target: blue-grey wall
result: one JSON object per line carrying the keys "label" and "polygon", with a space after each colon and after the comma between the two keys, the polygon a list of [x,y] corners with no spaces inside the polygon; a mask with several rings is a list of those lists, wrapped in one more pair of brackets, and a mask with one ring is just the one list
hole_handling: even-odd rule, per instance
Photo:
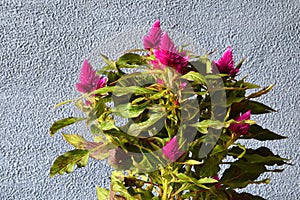
{"label": "blue-grey wall", "polygon": [[[273,1],[267,0],[220,1],[210,0],[196,1],[140,0],[136,1],[100,0],[87,1],[83,0],[1,0],[0,5],[0,152],[0,199],[96,199],[95,185],[108,187],[111,168],[104,162],[90,161],[88,166],[71,174],[49,178],[49,169],[55,157],[72,148],[58,134],[51,138],[47,129],[58,118],[81,114],[70,105],[55,110],[51,109],[54,104],[78,96],[74,86],[77,81],[82,61],[86,57],[90,59],[94,67],[99,69],[102,65],[97,55],[101,52],[114,58],[129,48],[142,47],[141,36],[145,34],[156,19],[161,19],[162,29],[168,31],[178,44],[193,43],[191,47],[196,51],[219,49],[216,58],[230,44],[233,48],[236,61],[247,55],[242,75],[249,74],[249,80],[264,85],[275,83],[274,91],[259,100],[279,110],[279,112],[256,118],[258,122],[274,131],[290,137],[289,139],[265,144],[281,155],[292,159],[293,166],[288,166],[283,173],[269,174],[272,178],[270,185],[251,186],[247,190],[271,200],[280,200],[284,199],[295,200],[300,196],[299,187],[299,127],[300,43],[300,0]],[[78,133],[88,135],[83,123],[64,130],[68,133]],[[248,145],[254,146],[258,144],[253,142]]]}

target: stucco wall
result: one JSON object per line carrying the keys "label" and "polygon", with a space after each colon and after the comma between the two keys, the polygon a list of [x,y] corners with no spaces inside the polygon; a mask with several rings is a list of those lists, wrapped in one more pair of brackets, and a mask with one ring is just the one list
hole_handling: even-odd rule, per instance
{"label": "stucco wall", "polygon": [[[53,121],[60,118],[80,114],[70,105],[55,110],[51,109],[54,104],[78,96],[74,86],[77,80],[83,58],[89,58],[94,67],[99,69],[102,65],[97,55],[101,52],[114,58],[129,48],[141,47],[141,36],[145,34],[156,19],[160,19],[164,30],[168,31],[177,44],[192,43],[192,48],[196,51],[219,49],[217,56],[230,44],[233,48],[234,57],[238,60],[247,55],[242,75],[249,74],[249,79],[263,85],[276,84],[274,91],[261,99],[265,103],[280,110],[279,112],[256,118],[259,123],[278,133],[289,136],[289,139],[265,144],[271,147],[275,152],[292,159],[293,166],[288,166],[283,173],[273,174],[270,185],[251,186],[247,190],[269,199],[280,200],[284,199],[295,200],[300,196],[299,188],[299,124],[300,44],[300,0],[272,1],[267,0],[221,1],[208,0],[200,1],[170,1],[140,0],[136,1],[100,0],[87,1],[81,0],[39,0],[35,1],[4,0],[0,2],[0,144],[0,199],[96,199],[95,185],[108,186],[111,169],[105,162],[90,161],[88,166],[71,174],[49,178],[49,169],[55,157],[72,148],[64,142],[59,133],[51,139],[48,130]],[[65,132],[87,135],[84,123],[65,130]],[[252,142],[252,147],[257,144]]]}

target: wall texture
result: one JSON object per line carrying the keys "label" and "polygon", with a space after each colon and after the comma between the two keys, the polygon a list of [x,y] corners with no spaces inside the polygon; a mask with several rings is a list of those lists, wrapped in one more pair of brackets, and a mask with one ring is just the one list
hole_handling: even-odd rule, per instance
{"label": "wall texture", "polygon": [[[215,48],[220,50],[216,55],[220,55],[227,45],[232,45],[236,61],[247,55],[242,76],[249,73],[249,79],[263,85],[276,84],[274,91],[261,99],[265,103],[280,110],[279,112],[256,118],[260,124],[264,123],[269,129],[289,137],[289,139],[265,144],[281,155],[292,159],[293,166],[288,166],[282,174],[270,174],[272,178],[270,185],[251,186],[247,190],[271,200],[280,200],[284,199],[295,200],[300,196],[299,187],[299,124],[300,46],[300,0],[273,1],[267,0],[248,0],[220,1],[210,0],[196,1],[138,0],[134,3],[129,0],[95,0],[91,1],[75,0],[1,0],[0,5],[0,150],[0,199],[81,199],[96,199],[95,185],[108,186],[111,169],[105,162],[98,162],[91,160],[88,166],[71,174],[49,178],[49,169],[55,157],[72,148],[64,142],[59,134],[51,138],[48,131],[49,126],[57,119],[80,114],[70,105],[55,110],[51,109],[54,104],[77,96],[74,85],[78,80],[78,76],[83,58],[89,58],[94,67],[99,69],[102,65],[97,55],[101,52],[114,58],[129,48],[141,47],[141,36],[145,34],[156,19],[160,19],[164,30],[168,31],[177,44],[191,43],[194,50],[200,52],[204,49],[210,50]],[[83,123],[64,130],[68,133],[77,133],[88,135]],[[253,147],[258,144],[252,142]]]}

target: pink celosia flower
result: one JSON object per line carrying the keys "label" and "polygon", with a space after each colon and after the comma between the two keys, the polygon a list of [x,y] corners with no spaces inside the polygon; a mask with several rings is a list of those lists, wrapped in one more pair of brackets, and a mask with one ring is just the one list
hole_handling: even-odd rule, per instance
{"label": "pink celosia flower", "polygon": [[239,72],[239,68],[234,68],[234,63],[233,59],[232,50],[230,46],[228,46],[227,49],[219,60],[215,61],[213,61],[213,70],[212,68],[213,73],[217,73],[218,72],[222,74],[228,74],[232,77],[237,76],[235,75]]}
{"label": "pink celosia flower", "polygon": [[185,52],[179,52],[173,42],[169,37],[167,33],[162,34],[162,30],[160,28],[160,22],[161,21],[157,20],[152,27],[149,32],[145,37],[143,37],[144,48],[148,50],[152,49],[151,53],[152,52],[153,52],[156,58],[156,60],[151,61],[151,63],[155,69],[163,69],[166,67],[170,67],[174,68],[177,72],[181,73],[185,73],[186,72],[184,68],[188,66],[188,61],[189,57],[188,56],[187,57]]}
{"label": "pink celosia flower", "polygon": [[102,88],[106,86],[107,80],[108,80],[107,77],[100,77],[100,78],[97,84],[96,89]]}
{"label": "pink celosia flower", "polygon": [[[161,40],[160,47],[159,49],[154,49],[154,54],[157,60],[159,61],[161,68],[170,67],[171,67],[180,73],[183,73],[184,69],[184,68],[188,66],[188,57],[183,54],[185,53],[179,53],[179,52],[176,48],[173,42],[169,37],[167,33],[164,33],[164,34]],[[157,67],[157,63],[152,63],[155,64]]]}
{"label": "pink celosia flower", "polygon": [[[212,177],[214,179],[218,181],[220,180],[218,175],[216,175]],[[216,184],[215,188],[216,187],[218,189],[222,187],[222,186],[220,183]]]}
{"label": "pink celosia flower", "polygon": [[162,35],[162,31],[160,27],[160,21],[158,20],[156,20],[149,32],[148,35],[143,37],[143,40],[144,48],[149,50],[155,48],[159,48],[160,43]]}
{"label": "pink celosia flower", "polygon": [[158,84],[163,85],[164,85],[164,81],[162,79],[158,79],[157,82]]}
{"label": "pink celosia flower", "polygon": [[178,142],[176,136],[174,136],[170,141],[166,143],[167,144],[163,147],[162,151],[164,156],[170,160],[174,162],[175,161],[185,152],[182,152],[180,151]]}
{"label": "pink celosia flower", "polygon": [[79,78],[80,82],[76,84],[76,87],[78,91],[84,93],[88,93],[100,88],[104,87],[107,81],[107,78],[105,77],[101,77],[97,75],[95,70],[93,70],[93,69],[88,62],[87,59],[84,59],[81,70],[80,76]]}
{"label": "pink celosia flower", "polygon": [[[231,124],[229,128],[229,129],[235,133],[243,135],[246,135],[248,133],[250,126],[250,124],[244,123],[242,124]],[[249,110],[243,114],[235,119],[237,121],[249,120],[250,119],[251,111],[252,110]]]}

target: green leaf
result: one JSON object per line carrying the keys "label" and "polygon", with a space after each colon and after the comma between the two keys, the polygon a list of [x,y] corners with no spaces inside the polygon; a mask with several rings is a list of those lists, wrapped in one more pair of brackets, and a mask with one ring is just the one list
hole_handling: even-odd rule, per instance
{"label": "green leaf", "polygon": [[119,129],[115,124],[113,120],[109,121],[104,121],[100,122],[101,131],[102,130],[104,131],[114,129],[116,130],[120,130]]}
{"label": "green leaf", "polygon": [[263,114],[272,112],[276,112],[277,111],[259,102],[254,101],[250,100],[245,100],[247,101],[244,101],[234,105],[235,108],[233,108],[241,111],[239,112],[248,112],[246,111],[251,110],[251,114]]}
{"label": "green leaf", "polygon": [[206,177],[204,178],[202,178],[197,181],[199,184],[204,184],[215,183],[219,182],[217,180],[212,178]]}
{"label": "green leaf", "polygon": [[52,136],[59,130],[65,127],[80,121],[86,120],[86,118],[70,117],[66,118],[65,118],[57,121],[53,123],[51,127],[50,128],[50,135]]}
{"label": "green leaf", "polygon": [[180,164],[191,165],[199,165],[204,163],[196,160],[189,159],[191,160],[187,160],[183,162],[179,162]]}
{"label": "green leaf", "polygon": [[74,100],[75,99],[71,100],[67,100],[59,103],[54,106],[53,109],[54,109],[61,106],[66,104],[69,103],[73,102]]}
{"label": "green leaf", "polygon": [[110,60],[108,57],[100,53],[100,56],[102,59],[108,66],[107,70],[110,69],[117,70],[115,61]]}
{"label": "green leaf", "polygon": [[123,199],[130,200],[137,200],[133,197],[132,197],[126,188],[123,183],[124,179],[124,176],[122,172],[118,171],[113,171],[111,177],[111,187],[113,192],[117,192],[120,193],[121,196],[126,197]]}
{"label": "green leaf", "polygon": [[109,144],[104,144],[101,142],[92,142],[85,140],[82,136],[75,134],[63,134],[64,139],[70,144],[76,148],[79,149],[83,150],[87,150],[89,151],[89,155],[90,157],[98,160],[102,160],[108,157],[109,155],[109,150],[114,148],[115,147]]}
{"label": "green leaf", "polygon": [[208,84],[207,83],[205,77],[199,73],[197,72],[191,71],[186,74],[181,77],[189,81],[191,81],[197,84],[204,85]]}
{"label": "green leaf", "polygon": [[252,83],[247,82],[243,82],[242,85],[242,86],[247,88],[248,89],[260,88],[260,86]]}
{"label": "green leaf", "polygon": [[263,89],[257,92],[253,93],[246,97],[250,99],[251,98],[256,98],[262,96],[262,95],[267,93],[272,89],[274,85],[272,84],[268,86],[263,88]]}
{"label": "green leaf", "polygon": [[52,177],[57,174],[58,174],[62,175],[64,172],[69,173],[73,172],[75,164],[76,164],[78,168],[86,166],[88,162],[89,152],[90,151],[84,150],[77,150],[77,149],[65,153],[57,158],[56,159],[51,167],[50,172],[50,177]]}
{"label": "green leaf", "polygon": [[265,199],[259,196],[255,196],[251,194],[243,192],[244,193],[238,193],[234,191],[233,192],[232,199],[234,199],[239,200],[237,199],[244,200],[265,200]]}
{"label": "green leaf", "polygon": [[145,60],[138,54],[132,53],[127,53],[123,55],[118,59],[117,64],[122,66],[119,67],[137,67],[137,65],[142,65],[146,64]]}
{"label": "green leaf", "polygon": [[243,58],[236,66],[237,70],[238,69],[242,66],[243,62],[247,59],[245,58]]}
{"label": "green leaf", "polygon": [[239,97],[231,96],[227,98],[226,105],[228,107],[232,105],[234,103],[238,103],[245,99],[245,97]]}
{"label": "green leaf", "polygon": [[150,89],[145,88],[137,86],[127,86],[129,87],[121,86],[115,86],[113,91],[112,91],[114,96],[118,96],[117,97],[130,94],[142,95],[147,94],[153,94],[156,92]]}
{"label": "green leaf", "polygon": [[282,165],[286,163],[285,161],[289,159],[282,158],[279,156],[274,154],[266,147],[261,147],[259,148],[254,150],[252,149],[247,149],[246,153],[243,158],[247,160],[248,163],[261,163],[265,165],[273,165],[277,164],[278,165]]}
{"label": "green leaf", "polygon": [[117,105],[116,107],[112,108],[112,112],[122,117],[127,118],[133,118],[138,117],[141,113],[145,112],[144,111],[147,107],[149,103],[150,102],[146,102],[140,105],[133,105],[130,103]]}
{"label": "green leaf", "polygon": [[[179,173],[176,175],[179,180],[179,182],[184,182],[184,183],[188,182],[193,183],[198,186],[205,189],[209,189],[208,187],[203,184],[209,183],[212,183],[219,182],[215,180],[210,178],[202,178],[198,180],[197,179],[186,175],[182,173]],[[177,182],[176,180],[175,182]]]}
{"label": "green leaf", "polygon": [[98,200],[110,200],[110,191],[108,189],[102,188],[98,186],[96,186],[96,191]]}
{"label": "green leaf", "polygon": [[[131,135],[133,136],[137,136],[143,131],[153,130],[149,128],[153,127],[152,126],[165,116],[165,112],[159,112],[157,113],[151,114],[149,118],[145,121],[139,123],[135,123],[131,124],[127,132]],[[157,133],[150,133],[154,135]]]}
{"label": "green leaf", "polygon": [[254,164],[250,163],[240,160],[237,161],[231,164],[231,166],[227,169],[225,171],[220,181],[223,184],[228,187],[235,188],[243,188],[247,186],[248,184],[253,183],[255,179],[256,179],[263,173],[267,171],[266,167],[262,164]]}
{"label": "green leaf", "polygon": [[[253,150],[254,149],[245,149],[245,146],[244,149],[241,145],[239,146],[238,146],[231,148],[228,154],[231,155],[236,158],[237,157],[243,158],[240,160],[242,160],[250,164],[254,164],[273,165],[277,164],[278,165],[282,165],[287,163],[284,161],[288,160],[277,155],[275,155],[266,147],[261,147],[257,149]],[[242,156],[238,156],[242,154],[244,155]]]}
{"label": "green leaf", "polygon": [[271,131],[267,129],[262,128],[261,126],[254,124],[255,125],[251,125],[248,133],[242,137],[239,138],[242,139],[255,139],[260,141],[273,140],[284,139],[288,137],[282,136]]}
{"label": "green leaf", "polygon": [[209,132],[208,131],[207,129],[209,128],[209,127],[217,129],[220,129],[224,127],[225,125],[225,123],[217,120],[203,120],[200,122],[198,122],[191,125],[192,126],[197,128],[199,132],[204,133],[204,134]]}

